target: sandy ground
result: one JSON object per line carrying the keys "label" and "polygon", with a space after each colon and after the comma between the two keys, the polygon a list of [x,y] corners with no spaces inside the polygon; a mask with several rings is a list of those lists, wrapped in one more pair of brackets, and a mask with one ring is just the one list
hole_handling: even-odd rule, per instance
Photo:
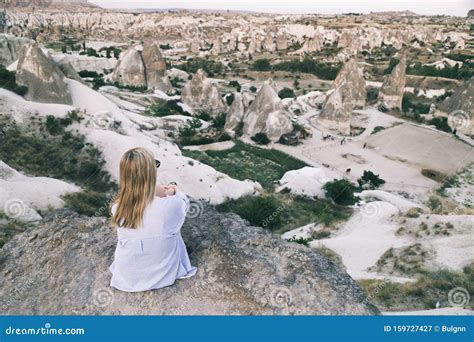
{"label": "sandy ground", "polygon": [[474,315],[474,311],[466,309],[460,308],[456,308],[443,308],[428,310],[411,311],[389,312],[383,312],[383,314],[388,316],[393,315],[402,315],[431,316],[447,316],[466,315],[470,316]]}

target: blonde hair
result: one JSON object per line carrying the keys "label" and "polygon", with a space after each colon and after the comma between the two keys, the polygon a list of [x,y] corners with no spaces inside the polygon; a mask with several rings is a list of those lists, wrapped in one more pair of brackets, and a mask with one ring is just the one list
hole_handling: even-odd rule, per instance
{"label": "blonde hair", "polygon": [[112,217],[112,224],[117,227],[122,227],[135,229],[141,225],[146,207],[152,202],[155,193],[157,172],[153,154],[149,151],[143,148],[135,148],[126,152],[122,157],[120,164],[120,177],[119,192],[113,203],[117,205],[114,215]]}

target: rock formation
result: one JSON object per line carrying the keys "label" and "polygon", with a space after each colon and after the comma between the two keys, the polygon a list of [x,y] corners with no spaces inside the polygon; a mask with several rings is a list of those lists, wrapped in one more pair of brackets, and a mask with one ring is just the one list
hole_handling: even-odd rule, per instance
{"label": "rock formation", "polygon": [[253,137],[257,133],[264,132],[272,141],[277,141],[281,135],[291,132],[294,129],[290,119],[290,114],[284,110],[281,100],[277,95],[273,81],[270,78],[262,87],[254,100],[248,109],[244,116],[244,122],[243,133]]}
{"label": "rock formation", "polygon": [[31,42],[29,39],[16,37],[12,35],[0,34],[0,64],[7,66],[9,65],[19,58],[19,55],[22,47],[26,44]]}
{"label": "rock formation", "polygon": [[243,96],[240,92],[236,92],[232,94],[234,95],[234,100],[231,105],[227,114],[224,128],[227,130],[233,130],[242,122],[245,112],[245,108]]}
{"label": "rock formation", "polygon": [[352,117],[352,111],[353,107],[351,93],[347,83],[344,83],[338,87],[329,95],[317,120],[317,123],[328,129],[337,131],[342,134],[346,135],[350,135],[350,125]]}
{"label": "rock formation", "polygon": [[148,42],[144,44],[142,55],[143,61],[145,68],[145,73],[148,89],[158,89],[167,92],[171,90],[172,86],[167,76],[165,76],[166,68],[166,64],[164,59],[161,53],[159,45],[157,42]]}
{"label": "rock formation", "polygon": [[56,211],[48,216],[37,226],[17,235],[3,247],[0,262],[0,293],[2,313],[9,315],[69,315],[162,315],[261,315],[270,314],[293,315],[368,315],[379,314],[378,309],[369,303],[365,295],[353,279],[326,257],[307,247],[285,241],[262,228],[250,227],[240,218],[232,214],[220,214],[206,204],[197,218],[187,220],[182,230],[192,264],[198,267],[198,273],[192,278],[178,281],[172,286],[157,290],[138,293],[125,293],[109,287],[110,275],[108,268],[112,261],[116,240],[115,233],[104,218],[91,218],[81,217],[67,210]]}
{"label": "rock formation", "polygon": [[276,45],[277,50],[286,50],[288,47],[287,35],[286,34],[284,31],[278,32]]}
{"label": "rock formation", "polygon": [[124,52],[121,56],[116,66],[112,75],[112,80],[121,84],[140,87],[146,87],[149,89],[158,89],[168,93],[173,88],[168,78],[165,74],[166,70],[166,64],[160,50],[158,42],[148,42],[143,45],[143,50],[139,47],[133,47]]}
{"label": "rock formation", "polygon": [[198,112],[203,111],[211,115],[216,115],[222,112],[226,111],[226,106],[220,95],[216,85],[209,79],[207,77],[202,69],[199,69],[193,77],[182,89],[181,98],[183,102]]}
{"label": "rock formation", "polygon": [[379,93],[379,101],[386,105],[389,108],[401,108],[404,91],[406,80],[406,58],[403,56],[400,61],[393,69],[391,73],[385,78],[382,86]]}
{"label": "rock formation", "polygon": [[133,86],[138,86],[143,87],[147,85],[146,79],[146,75],[145,66],[140,51],[136,47],[132,47],[126,51],[121,55],[119,60],[115,68],[112,76],[112,80],[121,84]]}
{"label": "rock formation", "polygon": [[471,79],[465,82],[462,86],[458,87],[452,95],[443,102],[440,109],[448,114],[448,122],[452,128],[456,128],[460,132],[470,135],[474,135],[474,77],[471,77]]}
{"label": "rock formation", "polygon": [[335,89],[342,85],[343,83],[347,83],[348,87],[347,88],[351,93],[351,97],[354,108],[358,107],[361,108],[365,106],[365,103],[367,94],[366,87],[366,83],[364,79],[362,70],[358,68],[356,61],[352,57],[344,66],[336,78],[333,83],[332,88]]}
{"label": "rock formation", "polygon": [[47,103],[72,104],[72,99],[67,86],[64,80],[64,75],[60,68],[49,55],[45,55],[41,49],[35,42],[24,46],[21,51],[21,55],[19,59],[16,74],[16,79],[18,84],[28,87],[28,91],[24,97],[28,100]]}

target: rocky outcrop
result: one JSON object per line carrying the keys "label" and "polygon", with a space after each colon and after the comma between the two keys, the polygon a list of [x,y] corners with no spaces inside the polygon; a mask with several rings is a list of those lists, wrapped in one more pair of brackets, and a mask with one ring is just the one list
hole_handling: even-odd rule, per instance
{"label": "rocky outcrop", "polygon": [[448,122],[453,129],[456,128],[460,132],[470,135],[474,135],[474,77],[471,77],[471,79],[467,81],[461,86],[455,90],[453,94],[443,102],[440,109],[448,114]]}
{"label": "rocky outcrop", "polygon": [[254,136],[255,134],[263,132],[273,141],[277,141],[283,134],[291,132],[294,129],[290,119],[290,115],[284,108],[281,100],[278,96],[275,89],[275,83],[270,79],[262,86],[255,99],[250,106],[245,114],[243,132],[249,136]]}
{"label": "rocky outcrop", "polygon": [[390,74],[385,78],[382,86],[379,93],[379,101],[383,103],[386,107],[391,108],[401,108],[404,90],[406,82],[406,58],[402,57],[399,63],[395,66]]}
{"label": "rocky outcrop", "polygon": [[7,66],[9,65],[19,58],[19,55],[22,47],[26,44],[30,43],[31,41],[30,39],[17,37],[12,35],[0,34],[0,64]]}
{"label": "rocky outcrop", "polygon": [[287,34],[283,31],[282,31],[278,33],[277,37],[276,46],[277,50],[287,50],[288,46],[288,41]]}
{"label": "rocky outcrop", "polygon": [[224,128],[227,130],[234,130],[242,122],[245,112],[245,108],[243,96],[240,92],[235,92],[237,93],[233,93],[234,99],[231,105],[227,114]]}
{"label": "rocky outcrop", "polygon": [[165,76],[166,70],[166,64],[164,59],[161,53],[159,45],[157,42],[148,42],[144,44],[142,55],[143,60],[145,67],[145,73],[147,85],[149,89],[158,89],[163,91],[168,92],[172,90],[172,86],[167,76]]}
{"label": "rocky outcrop", "polygon": [[178,281],[172,286],[157,290],[138,293],[126,293],[110,288],[110,275],[108,268],[112,261],[116,242],[115,233],[105,218],[91,218],[81,217],[67,210],[56,211],[45,218],[38,226],[16,236],[2,248],[0,262],[0,293],[2,313],[10,315],[52,315],[56,314],[91,315],[162,315],[255,315],[259,314],[306,315],[368,315],[379,314],[378,309],[368,303],[366,296],[351,277],[341,270],[328,258],[309,248],[295,243],[287,242],[263,229],[247,226],[245,222],[233,214],[220,214],[206,204],[194,219],[188,219],[182,230],[192,264],[198,267],[198,273],[192,278]]}
{"label": "rocky outcrop", "polygon": [[137,47],[132,47],[126,51],[121,55],[112,75],[112,80],[121,84],[133,86],[143,87],[147,85],[145,65],[140,52]]}
{"label": "rocky outcrop", "polygon": [[166,64],[157,42],[146,42],[143,47],[138,46],[130,48],[122,54],[116,66],[112,75],[112,80],[121,84],[140,87],[146,87],[149,89],[157,89],[166,92],[172,91],[172,86],[166,74]]}
{"label": "rocky outcrop", "polygon": [[192,108],[197,112],[204,111],[211,115],[216,115],[225,111],[226,111],[226,106],[220,95],[216,85],[208,78],[203,70],[199,69],[193,77],[182,89],[181,98],[183,102]]}
{"label": "rocky outcrop", "polygon": [[64,80],[64,75],[60,68],[49,55],[44,54],[40,47],[35,43],[23,46],[17,67],[16,76],[17,83],[27,87],[28,91],[25,96],[26,99],[31,101],[49,103],[72,104],[72,99],[67,86]]}
{"label": "rocky outcrop", "polygon": [[356,61],[352,58],[345,64],[343,68],[339,73],[333,83],[332,88],[335,89],[339,87],[345,83],[347,84],[347,88],[350,92],[350,98],[352,102],[353,108],[361,108],[365,106],[365,103],[367,94],[366,87],[366,83],[364,79],[362,70],[358,68]]}
{"label": "rocky outcrop", "polygon": [[318,124],[328,129],[337,131],[342,134],[346,135],[350,135],[350,127],[352,116],[352,111],[353,107],[351,95],[351,91],[348,87],[348,83],[344,83],[338,87],[329,95],[317,120],[317,124]]}

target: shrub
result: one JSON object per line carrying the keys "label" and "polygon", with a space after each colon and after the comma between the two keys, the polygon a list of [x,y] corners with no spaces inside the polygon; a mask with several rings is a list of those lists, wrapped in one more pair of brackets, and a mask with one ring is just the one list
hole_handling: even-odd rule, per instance
{"label": "shrub", "polygon": [[358,202],[359,198],[354,195],[354,193],[357,189],[357,187],[349,181],[345,179],[335,180],[331,182],[326,183],[323,187],[325,191],[326,197],[332,199],[336,204],[343,205],[352,205]]}
{"label": "shrub", "polygon": [[260,145],[266,145],[270,143],[271,141],[265,133],[261,132],[258,133],[251,137],[251,140],[255,142]]}
{"label": "shrub", "polygon": [[294,93],[293,89],[292,89],[285,87],[278,92],[278,96],[282,99],[287,98],[293,98],[295,97],[295,93]]}
{"label": "shrub", "polygon": [[367,90],[367,98],[366,98],[368,103],[375,103],[378,99],[379,89],[377,88],[369,87]]}
{"label": "shrub", "polygon": [[169,100],[169,101],[162,103],[157,103],[153,104],[149,107],[147,112],[149,115],[161,117],[172,115],[180,114],[183,115],[190,115],[189,113],[185,112],[181,106],[179,105],[177,100]]}
{"label": "shrub", "polygon": [[204,111],[200,111],[199,113],[194,116],[204,121],[210,121],[212,118],[208,113]]}
{"label": "shrub", "polygon": [[248,89],[252,92],[255,93],[257,90],[258,89],[254,86],[252,86]]}
{"label": "shrub", "polygon": [[217,128],[215,129],[221,130],[223,129],[226,121],[226,113],[221,113],[214,117],[212,119],[212,127]]}
{"label": "shrub", "polygon": [[229,94],[226,98],[226,102],[228,106],[231,106],[235,98],[234,94]]}
{"label": "shrub", "polygon": [[322,79],[329,80],[334,80],[339,72],[341,68],[342,64],[332,65],[325,63],[318,62],[307,55],[303,60],[297,60],[285,61],[277,64],[273,66],[273,70],[286,71],[295,73],[296,72],[300,72],[313,74]]}
{"label": "shrub", "polygon": [[269,60],[267,59],[257,59],[259,60],[255,60],[252,66],[253,69],[257,71],[270,71],[272,68]]}
{"label": "shrub", "polygon": [[16,82],[16,73],[8,70],[2,65],[0,63],[0,88],[3,88],[11,91],[21,96],[23,96],[27,93],[28,89],[27,87],[19,85]]}
{"label": "shrub", "polygon": [[241,86],[238,81],[234,80],[233,80],[229,82],[229,86],[234,87],[238,93],[239,92],[241,91]]}
{"label": "shrub", "polygon": [[364,188],[368,187],[370,189],[375,189],[381,186],[381,185],[385,184],[385,180],[382,179],[371,171],[365,170],[362,177],[360,177],[357,181],[359,185],[360,188]]}
{"label": "shrub", "polygon": [[183,70],[189,73],[196,73],[197,69],[202,69],[206,72],[209,77],[213,77],[215,74],[219,74],[223,71],[224,67],[223,63],[218,62],[208,59],[198,57],[196,58],[188,59],[184,64],[176,65],[176,68]]}
{"label": "shrub", "polygon": [[251,225],[268,228],[272,230],[279,226],[281,222],[281,217],[280,213],[283,209],[280,203],[273,197],[269,196],[261,197],[254,196],[252,197],[247,197],[243,200],[234,200],[218,205],[217,208],[220,211],[228,211],[230,209],[249,222]]}
{"label": "shrub", "polygon": [[293,237],[287,240],[288,242],[292,242],[296,243],[301,244],[308,247],[309,245],[309,240],[302,237],[297,238],[296,236]]}
{"label": "shrub", "polygon": [[430,125],[434,125],[437,129],[448,133],[452,133],[451,127],[449,126],[448,121],[446,117],[435,117],[430,122],[429,121]]}
{"label": "shrub", "polygon": [[95,71],[84,70],[80,70],[78,74],[82,77],[85,78],[96,78],[103,77],[103,74],[100,74]]}

